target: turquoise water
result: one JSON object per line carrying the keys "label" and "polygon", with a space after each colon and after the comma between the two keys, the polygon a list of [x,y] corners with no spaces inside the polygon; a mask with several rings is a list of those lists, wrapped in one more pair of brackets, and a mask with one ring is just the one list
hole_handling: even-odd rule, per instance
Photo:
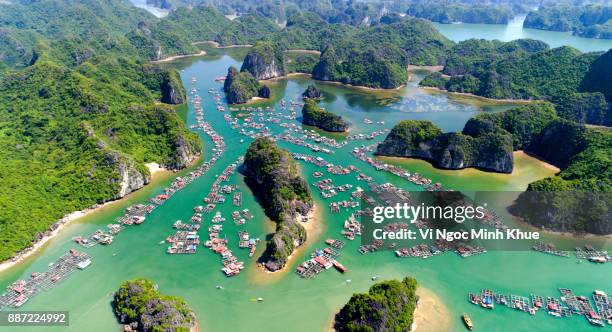
{"label": "turquoise water", "polygon": [[[327,208],[328,202],[312,192],[320,212],[315,234],[290,262],[287,273],[271,275],[263,273],[254,263],[263,246],[253,258],[248,258],[248,250],[238,249],[236,232],[240,229],[247,229],[252,235],[264,239],[273,227],[251,195],[240,174],[233,176],[230,182],[238,185],[243,193],[243,208],[249,208],[256,217],[243,226],[235,226],[228,217],[233,208],[227,204],[219,209],[228,220],[224,225],[224,232],[230,241],[230,248],[247,266],[239,276],[227,279],[222,273],[220,258],[202,246],[195,255],[167,255],[161,241],[174,232],[171,226],[176,219],[189,220],[194,206],[201,204],[217,174],[246,150],[250,139],[238,135],[223,119],[224,113],[216,111],[212,98],[206,92],[209,88],[220,89],[213,79],[224,74],[230,65],[238,66],[240,56],[218,55],[176,61],[187,90],[199,87],[206,118],[225,139],[229,148],[211,170],[154,211],[143,225],[131,227],[116,236],[114,243],[108,247],[97,246],[86,250],[93,258],[93,264],[84,271],[78,271],[49,292],[43,292],[23,306],[23,310],[68,310],[71,316],[69,328],[47,328],[53,331],[111,331],[120,329],[109,306],[112,294],[123,280],[139,277],[149,278],[158,283],[162,292],[183,297],[195,311],[203,331],[324,331],[329,329],[333,316],[354,292],[364,292],[373,282],[370,277],[375,276],[385,279],[414,275],[421,285],[437,296],[449,317],[432,317],[433,323],[422,326],[424,331],[464,331],[459,315],[468,312],[480,331],[555,331],[564,330],[579,331],[592,329],[583,318],[555,319],[542,312],[534,317],[504,307],[489,311],[467,303],[467,293],[485,288],[525,295],[559,296],[557,287],[570,287],[580,294],[590,294],[595,288],[611,292],[612,265],[576,264],[575,260],[559,258],[531,252],[493,252],[467,259],[448,254],[427,259],[396,259],[392,252],[380,252],[363,256],[358,253],[359,241],[347,242],[339,259],[350,271],[343,275],[333,270],[327,271],[312,280],[301,280],[292,270],[316,248],[322,248],[327,237],[341,238],[342,223],[349,213],[330,214]],[[352,133],[364,133],[385,127],[389,128],[400,119],[429,119],[446,131],[461,129],[467,119],[481,112],[494,112],[506,109],[512,105],[486,105],[475,99],[454,97],[443,93],[432,93],[416,88],[414,80],[406,88],[393,92],[374,92],[315,82],[325,95],[322,105],[352,121]],[[32,271],[43,271],[51,261],[75,246],[71,238],[80,234],[88,234],[110,223],[126,206],[145,199],[160,190],[172,180],[166,178],[103,210],[68,227],[38,254],[12,269],[0,273],[0,288],[20,278],[27,278]],[[436,170],[427,164],[406,162],[405,166],[454,189],[523,190],[527,183],[554,173],[539,161],[528,157],[519,157],[514,175],[492,174],[474,170],[454,172]],[[376,172],[368,165],[352,157],[351,148],[364,142],[353,142],[325,159],[341,165],[354,164],[380,183],[390,182],[409,190],[416,190],[416,186],[393,175]],[[281,98],[297,100],[311,80],[303,76],[271,83],[274,104]],[[337,185],[348,183],[365,186],[351,175],[327,176]],[[309,182],[315,182],[312,173],[322,169],[310,164],[300,163],[303,175]],[[295,152],[313,153],[304,148],[280,141],[281,146]],[[386,121],[384,126],[363,124],[363,117],[376,121]],[[202,135],[206,147],[204,157],[210,154],[210,141]],[[195,123],[191,104],[186,122]],[[17,331],[40,331],[40,328],[12,328]],[[335,196],[334,201],[348,198],[349,192]],[[199,79],[195,85],[189,80],[193,75]],[[262,303],[252,302],[258,296],[264,298]],[[206,225],[199,235],[206,236]],[[222,285],[224,290],[216,290],[215,285]],[[209,218],[203,224],[210,225]]]}
{"label": "turquoise water", "polygon": [[468,39],[475,38],[491,40],[511,41],[511,40],[527,38],[541,40],[547,43],[552,47],[571,46],[583,52],[602,51],[606,51],[612,48],[612,40],[584,38],[574,36],[567,32],[558,32],[524,28],[522,27],[525,16],[517,16],[506,25],[476,24],[444,24],[434,23],[437,29],[448,38],[456,42]]}

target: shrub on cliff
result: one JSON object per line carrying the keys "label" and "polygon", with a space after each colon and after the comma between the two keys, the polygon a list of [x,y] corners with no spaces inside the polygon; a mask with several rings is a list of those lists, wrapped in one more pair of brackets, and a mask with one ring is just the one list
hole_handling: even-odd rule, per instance
{"label": "shrub on cliff", "polygon": [[113,299],[113,306],[115,314],[120,322],[135,327],[137,331],[146,332],[158,332],[162,331],[169,332],[186,332],[191,330],[195,325],[195,315],[182,298],[160,294],[157,286],[150,281],[145,279],[136,279],[124,282],[115,293]]}
{"label": "shrub on cliff", "polygon": [[372,286],[367,293],[362,293],[354,294],[346,305],[335,315],[334,329],[339,332],[368,331],[409,331],[411,327],[418,297],[416,294],[417,282],[414,278],[406,277],[402,281],[392,280],[380,282]]}

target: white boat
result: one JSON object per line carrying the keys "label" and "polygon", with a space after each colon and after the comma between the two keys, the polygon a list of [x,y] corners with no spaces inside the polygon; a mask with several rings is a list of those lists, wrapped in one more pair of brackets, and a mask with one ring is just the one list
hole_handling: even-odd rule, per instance
{"label": "white boat", "polygon": [[77,268],[81,270],[83,270],[87,268],[91,263],[91,259],[87,259],[77,264]]}

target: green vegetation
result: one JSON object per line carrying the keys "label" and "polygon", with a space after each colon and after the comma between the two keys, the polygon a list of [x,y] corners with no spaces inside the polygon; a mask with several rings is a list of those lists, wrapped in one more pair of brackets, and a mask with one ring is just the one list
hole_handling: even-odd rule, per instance
{"label": "green vegetation", "polygon": [[287,151],[279,148],[274,142],[266,138],[257,138],[249,147],[245,156],[244,165],[245,180],[264,208],[269,218],[276,222],[276,230],[272,238],[268,241],[266,251],[260,259],[265,265],[268,270],[275,271],[283,268],[294,249],[306,241],[306,232],[298,219],[308,214],[313,205],[308,185],[300,175],[296,163]]}
{"label": "green vegetation", "polygon": [[385,281],[374,284],[367,293],[363,293],[353,294],[350,300],[335,316],[334,329],[339,332],[366,331],[410,331],[418,297],[416,294],[417,282],[414,278],[406,277],[402,281],[394,280]]}
{"label": "green vegetation", "polygon": [[537,101],[524,106],[517,107],[501,113],[484,113],[468,121],[465,126],[464,132],[472,134],[478,132],[478,126],[474,127],[472,125],[473,121],[481,125],[486,122],[489,126],[484,128],[487,131],[492,131],[498,127],[512,134],[513,138],[513,146],[514,150],[523,150],[529,148],[533,141],[537,136],[552,120],[556,118],[556,112],[554,107],[551,103],[542,101]]}
{"label": "green vegetation", "polygon": [[270,41],[258,41],[249,51],[244,60],[241,69],[242,72],[247,71],[257,80],[266,79],[282,76],[285,74],[283,55],[282,51]]}
{"label": "green vegetation", "polygon": [[[431,73],[418,84],[422,86],[433,87],[454,92],[469,93],[495,99],[531,99],[548,100],[554,102],[558,108],[560,116],[569,120],[601,125],[610,123],[610,105],[604,105],[599,94],[579,94],[579,92],[600,92],[606,95],[611,89],[608,77],[612,71],[609,62],[612,52],[601,55],[591,53],[583,54],[569,46],[551,49],[543,42],[530,40],[518,40],[506,43],[473,39],[456,44],[448,53],[445,67],[441,73]],[[606,97],[607,103],[611,101]]]}
{"label": "green vegetation", "polygon": [[[145,163],[156,162],[170,168],[184,168],[201,150],[199,138],[187,130],[171,104],[184,103],[184,90],[177,72],[149,64],[139,57],[124,35],[140,21],[154,21],[154,17],[123,2],[90,0],[75,3],[61,0],[47,0],[34,2],[14,1],[9,5],[0,3],[0,19],[12,40],[26,47],[20,49],[22,57],[1,56],[4,68],[0,82],[0,158],[4,161],[0,173],[3,185],[0,191],[0,241],[3,245],[0,251],[0,260],[6,259],[29,246],[65,214],[123,196],[147,183],[150,177]],[[3,45],[0,41],[0,54],[6,54]],[[30,44],[23,36],[34,37]]]}
{"label": "green vegetation", "polygon": [[523,24],[524,28],[530,28],[557,31],[570,31],[577,36],[591,38],[612,39],[612,6],[608,5],[595,5],[575,6],[563,5],[542,7],[535,11],[529,12]]}
{"label": "green vegetation", "polygon": [[427,19],[434,22],[445,23],[445,24],[461,22],[466,23],[503,24],[507,24],[514,14],[511,8],[504,6],[468,4],[443,4],[435,2],[426,2],[410,5],[406,13],[412,16]]}
{"label": "green vegetation", "polygon": [[[469,120],[461,133],[444,133],[428,121],[405,120],[397,124],[378,148],[376,154],[394,156],[423,158],[445,168],[476,167],[497,170],[512,170],[511,150],[523,150],[560,168],[561,172],[555,176],[530,183],[528,191],[556,192],[554,195],[534,195],[530,193],[522,195],[514,212],[535,225],[563,231],[582,231],[597,234],[611,234],[612,228],[607,220],[609,211],[600,207],[610,203],[606,193],[611,193],[612,155],[612,131],[606,128],[588,128],[579,123],[559,118],[552,103],[539,101],[499,113],[484,113]],[[558,204],[549,204],[553,200],[558,200]]]}
{"label": "green vegetation", "polygon": [[589,70],[584,77],[580,85],[579,90],[582,92],[599,92],[603,93],[605,98],[608,103],[612,103],[612,80],[609,78],[612,77],[612,50],[609,50],[594,61],[592,63]]}
{"label": "green vegetation", "polygon": [[[424,65],[434,65],[441,62],[450,43],[428,21],[411,18],[405,18],[390,24],[383,24],[370,27],[355,27],[343,24],[330,24],[314,14],[303,13],[291,17],[284,29],[268,29],[267,33],[257,38],[265,38],[274,41],[261,43],[251,51],[260,57],[278,60],[275,68],[267,68],[264,61],[252,61],[247,57],[244,64],[249,68],[254,67],[253,64],[260,63],[260,70],[251,70],[258,79],[260,71],[264,77],[280,76],[283,72],[301,72],[312,73],[315,79],[338,81],[349,84],[379,88],[395,88],[405,83],[408,77],[406,69],[409,63]],[[313,54],[302,54],[294,61],[286,56],[292,52],[280,52],[300,49],[324,51],[313,67]],[[282,56],[283,66],[279,63]],[[283,68],[284,64],[288,64],[288,68]]]}
{"label": "green vegetation", "polygon": [[500,172],[510,173],[513,167],[512,144],[511,135],[503,129],[494,127],[487,123],[472,119],[466,126],[462,133],[444,133],[429,121],[411,120],[405,120],[398,123],[392,130],[386,138],[377,148],[376,155],[420,158],[431,161],[435,166],[450,169],[459,169],[469,167],[473,167]]}
{"label": "green vegetation", "polygon": [[557,103],[557,108],[559,116],[565,119],[571,120],[576,122],[600,125],[612,126],[612,108],[608,107],[603,94],[599,92],[593,93],[573,93],[567,96],[560,97]]}
{"label": "green vegetation", "polygon": [[321,93],[314,85],[310,84],[307,88],[302,94],[303,98],[306,99],[320,99],[322,98],[322,94]]}
{"label": "green vegetation", "polygon": [[196,318],[194,313],[188,306],[182,298],[160,294],[158,290],[158,286],[149,280],[140,278],[124,282],[115,293],[113,299],[113,306],[114,312],[120,323],[128,325],[135,331],[148,332],[187,332],[192,330],[196,323]]}
{"label": "green vegetation", "polygon": [[329,132],[344,132],[348,130],[348,123],[339,116],[323,109],[318,106],[315,100],[311,99],[306,99],[302,111],[302,122],[307,125],[314,126]]}
{"label": "green vegetation", "polygon": [[311,73],[318,62],[320,57],[320,54],[313,52],[305,52],[288,50],[283,53],[284,68],[287,73]]}
{"label": "green vegetation", "polygon": [[[469,40],[458,44],[450,51],[443,73],[452,77],[444,83],[446,90],[467,92],[494,99],[545,99],[554,100],[569,93],[576,92],[581,81],[596,56],[589,54],[583,54],[570,47],[562,47],[550,50],[541,42],[526,40],[504,43],[479,40]],[[442,86],[441,78],[434,76],[427,79],[422,85]]]}
{"label": "green vegetation", "polygon": [[518,197],[514,213],[536,226],[558,231],[583,232],[604,235],[612,234],[612,226],[609,221],[609,206],[611,201],[612,147],[612,132],[608,129],[594,129],[564,120],[558,119],[551,122],[540,135],[538,144],[534,148],[535,152],[543,153],[546,157],[555,159],[563,169],[557,176],[540,180],[530,184],[527,192]]}
{"label": "green vegetation", "polygon": [[368,22],[376,23],[383,7],[383,3],[340,0],[328,1],[330,0],[315,0],[311,1],[295,0],[228,0],[221,2],[213,0],[148,0],[148,2],[162,8],[180,8],[184,6],[203,5],[215,6],[225,14],[232,15],[239,13],[256,13],[269,19],[278,22],[282,22],[299,12],[309,12],[313,13],[329,23],[339,23],[357,25]]}
{"label": "green vegetation", "polygon": [[347,84],[377,88],[389,89],[398,87],[404,84],[408,79],[407,67],[408,65],[408,58],[404,51],[391,44],[387,44],[372,48],[361,50],[356,49],[346,57],[349,58],[345,61],[338,57],[333,47],[329,47],[322,53],[320,62],[314,67],[312,72],[313,78],[321,80],[337,81]]}
{"label": "green vegetation", "polygon": [[234,20],[215,37],[215,41],[223,45],[238,45],[253,44],[257,41],[267,37],[274,33],[276,31],[280,30],[279,26],[270,20],[256,13],[249,13]]}
{"label": "green vegetation", "polygon": [[224,83],[224,90],[226,94],[226,98],[229,104],[239,104],[246,103],[254,97],[270,98],[270,89],[261,84],[247,71],[240,72],[233,66],[228,69],[228,73]]}

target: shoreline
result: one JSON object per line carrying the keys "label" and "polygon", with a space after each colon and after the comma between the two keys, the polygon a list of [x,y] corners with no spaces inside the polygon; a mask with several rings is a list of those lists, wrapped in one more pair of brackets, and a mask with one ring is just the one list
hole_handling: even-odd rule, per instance
{"label": "shoreline", "polygon": [[541,162],[543,167],[555,172],[555,174],[561,172],[561,169],[556,166],[552,164],[551,164],[545,160],[539,158],[538,156],[534,155],[528,153],[523,150],[515,150],[517,151],[513,151],[515,159],[518,156],[526,156],[534,158]]}
{"label": "shoreline", "polygon": [[164,58],[157,60],[150,61],[153,63],[163,63],[170,62],[175,60],[190,57],[204,56],[204,55],[208,54],[203,50],[198,53],[187,54],[183,55],[177,55]]}
{"label": "shoreline", "polygon": [[[19,264],[39,251],[54,238],[64,229],[72,224],[73,222],[99,211],[109,206],[120,203],[132,197],[132,195],[148,185],[148,184],[120,198],[114,200],[110,200],[101,204],[96,204],[81,210],[70,212],[51,225],[47,230],[42,233],[42,237],[32,242],[32,244],[7,260],[0,262],[0,272],[5,271]],[[149,185],[155,179],[159,179],[162,175],[172,173],[171,171],[159,166],[156,162],[145,164],[150,171],[150,180]]]}
{"label": "shoreline", "polygon": [[418,303],[413,315],[413,326],[410,331],[426,332],[443,331],[448,330],[450,323],[450,314],[448,309],[437,295],[429,289],[419,286],[417,289],[417,294],[419,297]]}
{"label": "shoreline", "polygon": [[233,45],[221,46],[218,42],[214,41],[195,41],[197,42],[193,42],[192,45],[207,44],[213,45],[216,48],[220,49],[239,48],[244,48],[251,47],[254,45],[246,44],[241,44]]}
{"label": "shoreline", "polygon": [[344,83],[337,81],[320,80],[312,78],[312,76],[312,74],[308,73],[295,72],[291,73],[288,73],[282,76],[275,77],[264,80],[259,81],[272,81],[279,80],[288,79],[292,77],[301,76],[310,77],[315,81],[321,83],[325,83],[338,85],[350,88],[366,90],[371,91],[392,92],[401,90],[401,89],[406,87],[406,84],[403,84],[397,87],[392,89],[378,88],[374,88],[365,86],[355,85]]}
{"label": "shoreline", "polygon": [[323,231],[320,227],[316,227],[322,219],[320,215],[320,209],[315,202],[312,209],[305,218],[306,222],[302,221],[298,221],[304,228],[307,234],[305,242],[294,250],[288,257],[285,265],[283,268],[276,271],[268,271],[263,264],[256,264],[255,272],[249,276],[251,282],[258,283],[263,283],[277,280],[277,278],[269,278],[270,276],[279,277],[290,271],[289,266],[293,258],[300,255],[312,242],[318,240]]}
{"label": "shoreline", "polygon": [[322,52],[317,50],[299,49],[289,49],[282,52],[287,53],[298,53],[307,54],[320,55],[321,53]]}
{"label": "shoreline", "polygon": [[476,95],[470,93],[454,92],[446,90],[441,89],[436,87],[422,86],[416,86],[421,89],[435,92],[446,93],[450,95],[454,95],[468,97],[492,103],[513,103],[525,105],[530,103],[534,100],[518,99],[494,99]]}
{"label": "shoreline", "polygon": [[445,67],[441,65],[430,66],[410,65],[408,65],[408,71],[423,70],[434,72],[440,71]]}
{"label": "shoreline", "polygon": [[[418,286],[416,293],[419,298],[417,305],[413,313],[413,322],[409,332],[436,332],[449,330],[451,319],[449,310],[439,297],[432,291],[422,286]],[[332,313],[331,317],[326,326],[329,327],[323,331],[335,332],[334,326],[335,322],[335,316],[341,307],[340,307]]]}
{"label": "shoreline", "polygon": [[514,216],[514,222],[523,227],[527,229],[531,229],[539,232],[546,235],[556,236],[563,239],[576,240],[585,240],[608,241],[612,238],[612,234],[605,235],[601,235],[590,233],[583,233],[563,231],[558,231],[535,226],[523,220],[522,218]]}
{"label": "shoreline", "polygon": [[[474,167],[467,167],[455,169],[445,168],[439,167],[432,162],[432,160],[416,157],[386,156],[388,155],[374,155],[375,158],[381,160],[386,160],[400,162],[407,160],[417,160],[422,161],[430,165],[433,169],[441,171],[456,172],[467,171],[471,170],[478,171],[483,173],[504,175],[508,176],[517,175],[516,171],[517,171],[515,163],[513,163],[513,167],[512,172],[509,173],[499,172],[492,170]],[[545,168],[555,172],[555,173],[559,173],[561,170],[557,167],[551,164],[544,160],[540,159],[536,156],[528,154],[522,150],[512,151],[514,160],[518,157],[530,157],[538,160],[542,165]]]}

